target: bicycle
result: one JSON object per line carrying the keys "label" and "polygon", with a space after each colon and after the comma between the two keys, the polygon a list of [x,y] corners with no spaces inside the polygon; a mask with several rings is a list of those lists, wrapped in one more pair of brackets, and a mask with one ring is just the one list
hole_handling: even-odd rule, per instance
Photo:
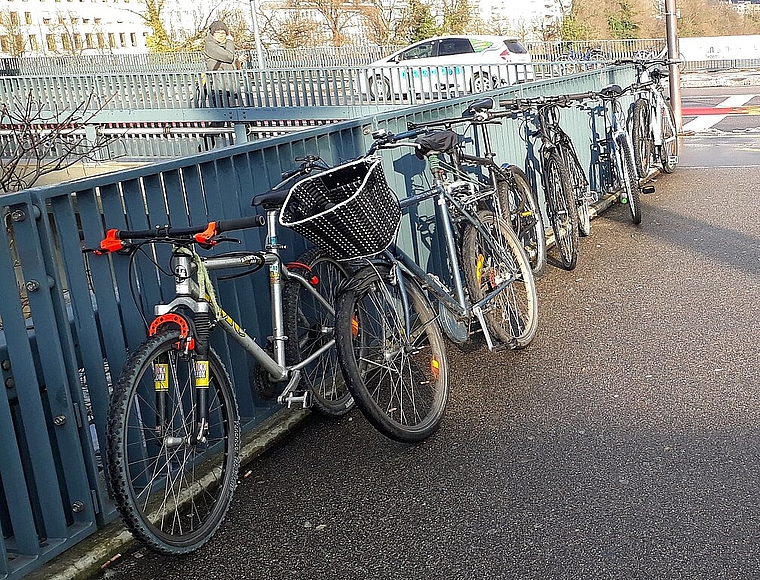
{"label": "bicycle", "polygon": [[619,85],[613,84],[607,86],[596,92],[589,92],[567,95],[568,99],[580,101],[589,100],[600,100],[605,104],[604,111],[607,128],[605,138],[600,141],[607,154],[607,162],[611,170],[612,182],[608,187],[608,191],[612,192],[619,191],[619,200],[628,206],[633,224],[640,224],[642,219],[640,197],[641,193],[651,193],[655,189],[651,186],[641,187],[638,176],[631,138],[626,128],[625,113],[620,99],[631,88],[623,90]]}
{"label": "bicycle", "polygon": [[[443,127],[449,129],[458,124],[467,124],[467,128],[459,136],[457,144],[450,150],[450,164],[441,159],[438,166],[446,169],[455,180],[471,181],[479,188],[491,188],[496,192],[491,207],[495,213],[509,220],[531,263],[534,277],[539,278],[544,274],[546,262],[546,236],[543,218],[536,196],[525,173],[517,166],[509,163],[497,164],[494,160],[496,156],[492,148],[488,125],[501,122],[499,115],[492,112],[494,101],[490,96],[471,103],[464,111],[461,117],[444,119],[423,123],[408,123],[408,129]],[[476,135],[482,152],[478,155],[466,153],[464,147],[470,127]],[[472,167],[483,168],[487,171],[487,177],[467,170]]]}
{"label": "bicycle", "polygon": [[[353,399],[337,369],[333,304],[338,285],[348,278],[351,269],[317,249],[308,250],[293,263],[283,266],[278,239],[278,215],[287,191],[274,190],[254,198],[253,205],[263,207],[266,215],[212,222],[196,227],[165,227],[136,231],[110,229],[97,248],[83,250],[98,255],[129,254],[131,273],[137,255],[145,255],[163,274],[174,277],[174,297],[166,303],[156,305],[146,340],[132,352],[113,389],[108,413],[105,471],[118,512],[131,533],[146,546],[162,554],[180,554],[194,551],[207,542],[220,525],[228,509],[237,482],[240,459],[240,422],[235,393],[226,367],[209,342],[210,332],[218,326],[258,362],[257,380],[261,394],[276,393],[279,405],[313,407],[327,416],[341,416],[353,407]],[[249,275],[264,268],[268,269],[273,332],[268,345],[262,347],[223,308],[209,272],[225,269],[243,269],[227,278]],[[236,241],[222,233],[255,227],[265,227],[267,244],[264,250],[231,252],[202,257],[196,247],[210,249],[223,242]],[[312,171],[315,157],[308,157],[297,170],[282,175],[287,179]],[[153,256],[167,255],[155,245],[169,244],[169,270],[163,269]]]}
{"label": "bicycle", "polygon": [[[322,203],[315,212],[293,212],[297,219],[291,219],[288,202],[283,207],[282,220],[334,256],[349,259],[364,255],[340,295],[336,307],[338,359],[355,402],[369,422],[386,436],[399,442],[416,443],[432,435],[440,425],[449,396],[448,369],[444,333],[454,342],[464,343],[470,336],[476,319],[491,351],[502,346],[521,349],[531,341],[536,332],[538,317],[536,289],[530,263],[508,221],[487,208],[494,195],[493,189],[467,181],[446,179],[446,172],[436,163],[438,154],[453,155],[459,137],[453,131],[416,128],[397,134],[378,129],[365,159],[379,165],[378,150],[410,147],[427,161],[433,175],[433,186],[400,202],[378,170],[347,203],[339,203],[321,212]],[[426,271],[386,236],[389,224],[394,233],[399,227],[402,209],[410,208],[431,199],[443,233],[445,252],[442,262],[449,266],[452,290],[435,274]],[[307,189],[315,192],[314,198],[332,194],[334,184],[342,182],[338,173],[329,184],[318,174]],[[339,231],[353,227],[352,244],[324,231]],[[428,294],[438,303],[437,314],[428,298]],[[309,191],[295,197],[306,200]],[[374,231],[382,227],[379,237]]]}
{"label": "bicycle", "polygon": [[515,118],[518,114],[527,117],[535,114],[537,129],[534,133],[527,128],[528,138],[538,137],[540,141],[540,149],[538,157],[547,215],[551,224],[555,242],[562,267],[567,270],[575,269],[577,262],[579,232],[587,236],[590,232],[590,214],[589,205],[592,200],[589,184],[570,138],[561,128],[559,122],[559,106],[568,106],[568,100],[566,96],[552,97],[543,97],[500,100],[500,106],[509,109],[501,114]]}
{"label": "bicycle", "polygon": [[665,69],[652,67],[666,66],[675,62],[665,59],[648,60],[632,59],[620,59],[614,64],[633,64],[636,68],[636,82],[629,87],[636,95],[632,111],[630,131],[638,175],[643,178],[648,176],[653,158],[666,174],[674,172],[678,161],[678,133],[674,114],[667,99],[665,98],[662,80],[668,77],[668,73]]}

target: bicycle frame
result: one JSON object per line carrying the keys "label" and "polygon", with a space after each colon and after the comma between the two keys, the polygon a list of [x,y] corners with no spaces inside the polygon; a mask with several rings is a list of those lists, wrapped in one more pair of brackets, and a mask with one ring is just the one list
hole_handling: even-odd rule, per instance
{"label": "bicycle frame", "polygon": [[[446,288],[440,280],[417,265],[414,259],[397,247],[392,250],[386,250],[383,254],[386,260],[403,273],[422,281],[424,286],[430,291],[439,302],[461,319],[469,321],[473,315],[477,317],[484,331],[489,350],[494,350],[494,343],[487,330],[482,310],[488,304],[516,279],[513,277],[501,282],[497,287],[475,304],[469,303],[465,297],[464,286],[459,266],[458,253],[456,248],[454,224],[449,207],[453,206],[463,216],[464,220],[474,226],[483,237],[501,254],[501,259],[505,257],[497,240],[484,228],[482,224],[452,193],[458,188],[467,187],[472,189],[472,185],[465,182],[454,182],[446,185],[437,177],[434,186],[431,190],[400,201],[402,208],[413,206],[427,199],[435,198],[435,211],[443,226],[448,257],[450,261],[454,287],[453,291]],[[406,340],[410,337],[409,309],[405,303],[405,312]],[[403,285],[403,276],[398,276],[405,302],[407,301]]]}
{"label": "bicycle frame", "polygon": [[[277,210],[268,210],[266,215],[267,245],[264,252],[253,252],[241,255],[212,257],[201,257],[196,252],[174,245],[172,253],[173,272],[175,276],[175,298],[167,304],[156,305],[154,311],[157,322],[173,320],[172,315],[184,307],[195,313],[209,313],[212,319],[266,370],[274,381],[289,381],[278,399],[279,404],[308,404],[308,392],[298,396],[292,395],[300,379],[300,370],[336,344],[334,338],[297,364],[289,366],[285,364],[285,344],[288,338],[285,333],[282,293],[284,280],[294,280],[334,314],[333,306],[313,288],[306,279],[281,267],[277,231]],[[208,276],[209,271],[247,267],[262,263],[268,267],[272,318],[272,338],[274,357],[270,355],[220,306]]]}

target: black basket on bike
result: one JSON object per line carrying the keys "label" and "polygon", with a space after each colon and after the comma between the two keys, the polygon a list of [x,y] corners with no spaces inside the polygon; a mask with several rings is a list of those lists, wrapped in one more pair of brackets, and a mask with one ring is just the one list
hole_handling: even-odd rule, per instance
{"label": "black basket on bike", "polygon": [[282,225],[295,231],[337,259],[349,259],[374,255],[387,248],[393,240],[399,227],[401,215],[398,200],[386,182],[380,159],[376,158],[368,158],[348,163],[302,180],[292,187],[281,210],[279,220]]}

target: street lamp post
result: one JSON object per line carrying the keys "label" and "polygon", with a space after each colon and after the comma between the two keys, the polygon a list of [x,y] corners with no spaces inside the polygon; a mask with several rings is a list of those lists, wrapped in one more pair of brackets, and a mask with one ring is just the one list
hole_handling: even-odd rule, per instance
{"label": "street lamp post", "polygon": [[[665,0],[666,38],[668,60],[674,61],[678,61],[680,57],[678,45],[676,6],[676,0]],[[682,113],[680,83],[680,72],[678,64],[669,64],[669,79],[670,99],[675,119],[677,129],[680,131],[682,124]]]}
{"label": "street lamp post", "polygon": [[258,17],[256,11],[256,0],[249,0],[250,6],[252,26],[257,56],[259,70],[264,68],[263,50],[262,47]]}

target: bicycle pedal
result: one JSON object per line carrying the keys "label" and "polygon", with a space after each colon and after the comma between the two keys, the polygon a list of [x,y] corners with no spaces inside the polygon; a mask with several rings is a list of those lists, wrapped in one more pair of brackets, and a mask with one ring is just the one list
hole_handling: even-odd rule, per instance
{"label": "bicycle pedal", "polygon": [[303,409],[308,409],[311,405],[310,391],[306,391],[299,394],[294,393],[290,393],[284,398],[283,404],[287,404],[287,408],[292,408],[298,404]]}
{"label": "bicycle pedal", "polygon": [[641,186],[640,190],[642,194],[650,194],[655,192],[655,186],[651,185],[646,185],[648,186]]}

